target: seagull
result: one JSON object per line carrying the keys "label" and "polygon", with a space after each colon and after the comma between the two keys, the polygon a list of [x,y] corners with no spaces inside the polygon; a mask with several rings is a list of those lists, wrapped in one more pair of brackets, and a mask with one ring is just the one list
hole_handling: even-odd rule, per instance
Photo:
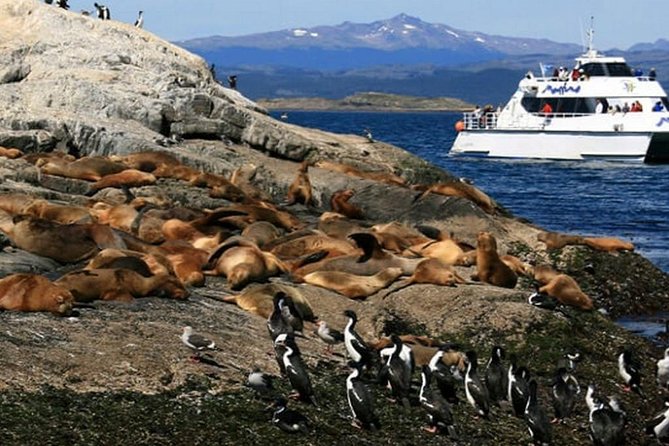
{"label": "seagull", "polygon": [[256,368],[250,372],[244,385],[252,389],[260,396],[268,396],[274,390],[273,383],[274,376],[268,374],[263,372]]}
{"label": "seagull", "polygon": [[188,326],[183,327],[183,332],[181,336],[181,339],[184,344],[193,350],[198,351],[212,350],[216,350],[215,342],[193,332],[192,327]]}
{"label": "seagull", "polygon": [[142,28],[143,26],[144,19],[143,18],[143,11],[140,10],[137,18],[134,24],[134,26],[138,28]]}
{"label": "seagull", "polygon": [[336,344],[344,341],[344,335],[339,331],[329,328],[325,321],[322,320],[317,323],[318,327],[316,333],[320,339],[324,341],[328,345],[326,349],[327,353],[332,353],[332,346]]}

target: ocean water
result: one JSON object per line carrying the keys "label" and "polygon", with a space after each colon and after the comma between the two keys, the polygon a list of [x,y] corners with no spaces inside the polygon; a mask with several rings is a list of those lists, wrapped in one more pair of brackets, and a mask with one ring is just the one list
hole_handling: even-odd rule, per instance
{"label": "ocean water", "polygon": [[[457,113],[313,112],[289,111],[286,122],[338,133],[362,134],[365,128],[370,129],[374,138],[403,148],[443,168],[457,176],[472,179],[474,183],[517,216],[523,217],[548,230],[599,236],[613,236],[632,241],[639,252],[664,271],[669,273],[669,165],[657,166],[599,161],[554,161],[485,159],[449,156],[448,152],[456,136],[454,125],[461,115]],[[277,117],[281,114],[278,110],[272,114]]]}

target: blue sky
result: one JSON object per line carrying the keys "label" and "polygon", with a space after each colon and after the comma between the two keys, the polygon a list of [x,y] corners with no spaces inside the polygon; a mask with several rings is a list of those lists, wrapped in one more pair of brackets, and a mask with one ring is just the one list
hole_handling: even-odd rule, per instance
{"label": "blue sky", "polygon": [[[364,23],[391,17],[403,12],[429,22],[442,23],[463,30],[517,37],[545,38],[561,42],[582,43],[582,30],[589,25],[590,15],[595,17],[595,47],[603,50],[613,48],[626,49],[635,43],[653,42],[659,38],[669,38],[666,22],[669,12],[669,0],[638,0],[634,2],[618,2],[610,0],[422,0],[144,0],[101,0],[110,8],[113,19],[134,22],[139,9],[145,10],[145,28],[168,40],[177,40],[214,35],[234,36],[289,28],[339,24],[344,21]],[[93,9],[93,1],[69,0],[73,10]]]}

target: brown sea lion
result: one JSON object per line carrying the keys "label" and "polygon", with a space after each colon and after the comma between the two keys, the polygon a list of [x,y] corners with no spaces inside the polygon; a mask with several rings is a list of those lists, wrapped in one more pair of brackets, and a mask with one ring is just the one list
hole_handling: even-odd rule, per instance
{"label": "brown sea lion", "polygon": [[312,188],[308,173],[309,163],[305,160],[300,163],[296,177],[289,187],[287,194],[286,205],[292,205],[296,203],[300,203],[309,206],[313,206],[313,195]]}
{"label": "brown sea lion", "polygon": [[373,225],[371,229],[377,236],[382,247],[393,252],[399,253],[412,246],[430,241],[432,240],[415,229],[395,221],[389,223]]}
{"label": "brown sea lion", "polygon": [[351,189],[343,189],[333,193],[330,200],[330,204],[332,211],[353,219],[364,220],[365,217],[361,208],[349,202],[350,199],[355,195],[355,191]]}
{"label": "brown sea lion", "polygon": [[189,296],[187,291],[178,279],[172,276],[156,276],[144,277],[136,272],[128,269],[96,269],[92,270],[82,270],[69,273],[63,276],[54,283],[67,289],[71,292],[77,302],[90,302],[96,300],[111,300],[129,302],[136,298],[151,296],[179,299],[185,299]]}
{"label": "brown sea lion", "polygon": [[152,275],[174,275],[174,271],[172,265],[168,259],[164,256],[156,253],[152,254],[134,251],[125,249],[125,250],[110,248],[101,251],[87,263],[84,269],[88,269],[113,268],[113,263],[118,259],[130,257],[134,257],[140,259],[148,268]]}
{"label": "brown sea lion", "polygon": [[251,240],[259,247],[262,249],[267,245],[281,236],[282,231],[270,222],[264,221],[258,221],[250,224],[242,230],[242,236]]}
{"label": "brown sea lion", "polygon": [[383,300],[390,295],[415,283],[422,284],[431,284],[443,286],[456,286],[456,284],[464,284],[468,282],[463,278],[448,264],[436,258],[428,258],[421,261],[417,266],[413,274],[408,278],[404,280],[396,287],[384,295]]}
{"label": "brown sea lion", "polygon": [[500,259],[497,249],[497,245],[496,240],[491,233],[482,231],[478,234],[477,241],[477,255],[476,259],[477,273],[471,276],[473,280],[477,280],[501,287],[510,288],[514,288],[517,282],[517,276],[515,272]]}
{"label": "brown sea lion", "polygon": [[62,151],[54,151],[50,152],[42,152],[28,153],[23,156],[22,159],[27,162],[34,165],[42,164],[51,159],[63,159],[70,162],[76,160],[74,156]]}
{"label": "brown sea lion", "polygon": [[583,292],[573,278],[565,274],[559,274],[546,284],[539,288],[538,292],[546,294],[557,299],[560,303],[578,308],[582,310],[591,310],[595,307],[590,297]]}
{"label": "brown sea lion", "polygon": [[463,253],[456,261],[453,265],[460,266],[466,266],[466,267],[475,265],[476,263],[477,250],[475,248],[474,250],[470,250]]}
{"label": "brown sea lion", "polygon": [[[458,179],[448,182],[435,184],[428,186],[423,194],[418,198],[420,199],[431,193],[447,196],[455,196],[464,198],[473,202],[485,212],[489,214],[494,214],[497,208],[493,200],[486,194],[474,186]],[[417,186],[416,189],[420,190],[426,187]]]}
{"label": "brown sea lion", "polygon": [[0,196],[0,208],[12,215],[25,214],[24,209],[29,206],[35,201],[39,199],[35,196],[23,193],[2,193]]}
{"label": "brown sea lion", "polygon": [[583,240],[584,244],[592,248],[597,250],[609,252],[625,250],[630,251],[634,251],[634,246],[632,243],[621,240],[617,238],[609,237],[584,237]]}
{"label": "brown sea lion", "polygon": [[88,258],[105,248],[117,248],[122,249],[126,248],[125,244],[113,231],[109,226],[95,223],[87,224],[62,224],[25,215],[13,217],[13,227],[6,233],[16,247],[42,256],[51,258],[62,263],[74,263]]}
{"label": "brown sea lion", "polygon": [[249,284],[241,294],[226,296],[222,299],[225,302],[237,304],[239,307],[253,314],[259,315],[265,319],[269,318],[274,309],[273,300],[274,295],[280,292],[290,296],[299,314],[303,320],[310,321],[314,321],[318,318],[314,313],[313,308],[308,300],[298,288],[282,284],[267,283],[269,284]]}
{"label": "brown sea lion", "polygon": [[214,235],[208,235],[203,233],[187,222],[177,219],[169,219],[162,224],[161,230],[166,240],[184,240],[191,244],[196,248],[210,251],[217,247],[228,235],[220,231]]}
{"label": "brown sea lion", "polygon": [[151,151],[146,152],[139,152],[122,155],[110,155],[110,160],[122,163],[128,167],[146,172],[152,172],[162,165],[171,166],[176,166],[182,163],[173,155],[165,152]]}
{"label": "brown sea lion", "polygon": [[332,237],[340,239],[346,239],[351,233],[363,232],[367,229],[358,222],[355,222],[349,219],[345,216],[339,213],[326,211],[320,215],[317,228],[325,234]]}
{"label": "brown sea lion", "polygon": [[431,241],[412,246],[406,249],[402,254],[408,257],[426,257],[438,259],[447,264],[451,265],[455,265],[459,259],[463,256],[464,252],[454,240],[448,239]]}
{"label": "brown sea lion", "polygon": [[308,274],[303,277],[304,282],[313,285],[328,289],[353,299],[363,299],[385,288],[397,279],[402,273],[401,268],[385,268],[374,275],[368,276],[361,276],[339,271],[318,271]]}
{"label": "brown sea lion", "polygon": [[288,272],[288,268],[284,263],[271,253],[261,251],[254,243],[240,238],[234,238],[223,243],[211,253],[207,261],[208,274],[225,276],[228,284],[232,290],[239,290],[252,282],[261,282],[277,274]]}
{"label": "brown sea lion", "polygon": [[43,311],[62,316],[70,315],[74,302],[74,297],[67,289],[51,282],[43,276],[32,274],[13,274],[0,279],[0,309],[12,311],[39,312]]}
{"label": "brown sea lion", "polygon": [[120,173],[128,168],[123,164],[109,160],[107,157],[84,157],[73,161],[69,161],[65,158],[51,158],[44,162],[37,162],[36,166],[40,169],[40,173],[90,181],[98,181],[107,175]]}
{"label": "brown sea lion", "polygon": [[507,254],[500,257],[501,260],[518,275],[532,276],[533,270],[532,266],[524,262],[518,258],[512,255]]}
{"label": "brown sea lion", "polygon": [[298,278],[307,274],[317,271],[340,271],[358,275],[364,275],[368,276],[376,274],[386,268],[391,268],[396,267],[401,269],[404,275],[412,275],[417,265],[422,259],[409,259],[398,256],[383,250],[373,233],[356,233],[349,236],[364,253],[361,255],[348,255],[325,259],[317,262],[306,265],[293,271],[293,275]]}
{"label": "brown sea lion", "polygon": [[403,178],[390,172],[368,171],[362,171],[352,166],[348,165],[324,160],[320,160],[313,165],[316,167],[341,173],[351,176],[385,183],[394,185],[405,186],[406,182]]}
{"label": "brown sea lion", "polygon": [[542,242],[546,244],[546,248],[550,250],[563,248],[564,246],[571,245],[580,245],[584,244],[583,237],[578,235],[564,234],[553,232],[544,231],[537,234],[537,240]]}
{"label": "brown sea lion", "polygon": [[35,217],[53,221],[63,224],[78,223],[93,223],[93,218],[89,210],[82,206],[76,206],[55,204],[46,200],[38,199],[33,201],[23,209],[22,213],[31,215]]}
{"label": "brown sea lion", "polygon": [[166,240],[162,231],[163,220],[146,215],[150,209],[146,207],[139,210],[129,204],[122,204],[113,206],[106,203],[99,202],[95,204],[90,208],[92,213],[97,221],[102,224],[108,225],[113,228],[137,235],[140,239],[150,243],[160,243]]}
{"label": "brown sea lion", "polygon": [[0,157],[3,157],[11,159],[15,159],[20,157],[23,156],[23,152],[18,149],[14,148],[8,148],[0,146]]}
{"label": "brown sea lion", "polygon": [[348,241],[331,237],[321,233],[310,233],[301,237],[290,240],[280,244],[274,245],[271,252],[282,259],[294,259],[309,254],[320,251],[327,251],[330,257],[334,257],[342,255],[349,255],[362,254],[358,248]]}
{"label": "brown sea lion", "polygon": [[116,188],[125,187],[140,187],[155,184],[157,180],[153,174],[134,169],[127,169],[117,173],[106,175],[102,178],[91,185],[90,185],[88,194],[90,195],[102,189],[110,187]]}
{"label": "brown sea lion", "polygon": [[235,204],[230,206],[218,208],[210,212],[214,215],[218,213],[235,212],[246,214],[245,216],[250,222],[261,221],[266,221],[271,223],[278,227],[291,231],[297,230],[302,228],[306,225],[292,214],[288,212],[259,204]]}
{"label": "brown sea lion", "polygon": [[168,241],[160,245],[158,252],[166,257],[170,262],[175,274],[184,285],[197,287],[204,286],[205,282],[205,276],[203,270],[207,262],[209,254],[208,251],[196,248],[184,241]]}

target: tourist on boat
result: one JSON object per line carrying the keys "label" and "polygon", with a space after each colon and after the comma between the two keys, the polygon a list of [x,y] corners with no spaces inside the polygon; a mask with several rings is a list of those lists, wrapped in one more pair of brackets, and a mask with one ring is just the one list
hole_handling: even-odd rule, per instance
{"label": "tourist on boat", "polygon": [[561,81],[567,81],[569,78],[569,73],[567,69],[563,66],[560,66],[558,72],[558,79]]}
{"label": "tourist on boat", "polygon": [[655,80],[656,78],[656,70],[653,66],[653,68],[651,68],[648,75],[650,81],[651,80]]}
{"label": "tourist on boat", "polygon": [[630,111],[630,107],[628,103],[626,102],[625,102],[622,108],[622,112],[624,113],[628,113]]}
{"label": "tourist on boat", "polygon": [[551,114],[553,111],[552,106],[549,104],[551,103],[546,102],[542,108],[541,111],[543,114]]}
{"label": "tourist on boat", "polygon": [[640,102],[637,99],[632,105],[630,109],[631,112],[639,112],[643,111],[643,108]]}
{"label": "tourist on boat", "polygon": [[637,77],[642,77],[643,75],[643,70],[639,68],[635,68],[634,72],[634,76]]}
{"label": "tourist on boat", "polygon": [[664,111],[664,107],[661,101],[657,101],[654,105],[652,109],[653,112],[660,112]]}
{"label": "tourist on boat", "polygon": [[576,81],[579,80],[580,76],[579,68],[577,67],[576,67],[572,70],[571,79],[572,81]]}
{"label": "tourist on boat", "polygon": [[595,113],[598,114],[603,113],[604,109],[604,105],[601,99],[597,98],[596,101]]}

